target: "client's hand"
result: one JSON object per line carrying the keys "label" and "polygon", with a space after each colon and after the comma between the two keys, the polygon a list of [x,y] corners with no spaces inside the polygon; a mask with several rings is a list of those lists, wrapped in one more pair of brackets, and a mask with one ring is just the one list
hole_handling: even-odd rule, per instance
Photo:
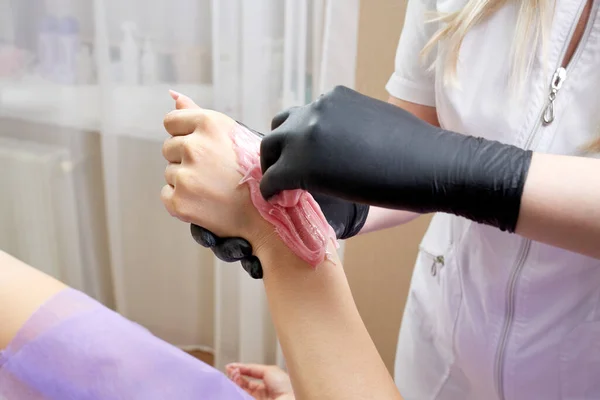
{"label": "client's hand", "polygon": [[238,185],[241,178],[232,142],[229,135],[236,122],[221,113],[190,106],[190,108],[172,111],[164,118],[164,124],[167,131],[172,136],[165,141],[163,147],[163,155],[170,162],[165,171],[167,185],[163,187],[161,194],[162,200],[169,213],[183,221],[205,227],[221,237],[243,237],[249,239],[254,248],[274,232],[272,228],[258,213],[251,201],[247,187]]}
{"label": "client's hand", "polygon": [[[191,234],[197,243],[212,250],[217,257],[223,261],[228,262],[240,261],[243,267],[252,278],[261,279],[263,275],[262,266],[259,259],[254,255],[252,247],[248,241],[239,237],[220,237],[209,230],[196,224],[191,224]],[[312,195],[319,205],[328,222],[333,228],[338,239],[347,239],[357,235],[365,223],[370,206],[350,202],[340,199],[320,194]],[[187,109],[191,110],[200,108],[191,99],[176,92],[170,92],[176,103],[176,109],[181,110]]]}
{"label": "client's hand", "polygon": [[276,366],[272,366],[253,364],[240,364],[236,363],[225,366],[228,377],[240,387],[257,400],[290,400],[294,399],[294,395],[289,376],[282,370]]}

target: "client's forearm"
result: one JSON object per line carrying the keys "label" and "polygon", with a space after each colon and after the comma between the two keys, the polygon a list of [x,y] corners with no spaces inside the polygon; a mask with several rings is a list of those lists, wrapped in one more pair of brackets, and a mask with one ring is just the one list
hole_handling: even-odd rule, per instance
{"label": "client's forearm", "polygon": [[363,399],[367,398],[388,399],[401,398],[357,311],[340,261],[334,251],[332,259],[313,269],[294,255],[279,242],[271,246],[265,246],[258,251],[264,270],[264,282],[270,309],[288,366],[297,399]]}
{"label": "client's forearm", "polygon": [[371,207],[365,224],[359,234],[364,234],[390,228],[407,223],[417,218],[421,214],[408,211],[388,209],[377,207]]}

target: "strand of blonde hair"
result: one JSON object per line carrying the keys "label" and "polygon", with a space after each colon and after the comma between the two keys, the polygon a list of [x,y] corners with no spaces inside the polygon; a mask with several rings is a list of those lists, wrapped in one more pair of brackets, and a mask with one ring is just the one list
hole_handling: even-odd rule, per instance
{"label": "strand of blonde hair", "polygon": [[[422,50],[421,54],[424,59],[440,42],[444,42],[443,51],[438,52],[438,57],[442,57],[444,68],[444,84],[456,84],[456,78],[460,49],[466,35],[472,28],[488,19],[504,6],[512,2],[516,7],[518,16],[514,34],[511,67],[510,81],[511,92],[519,97],[534,60],[536,51],[541,47],[543,57],[545,57],[545,48],[548,28],[550,24],[555,2],[551,0],[469,0],[463,8],[455,12],[444,15],[433,16],[430,20],[431,23],[442,23],[443,25],[428,42]],[[583,146],[583,151],[589,153],[600,153],[600,137]],[[431,68],[436,67],[434,62]]]}

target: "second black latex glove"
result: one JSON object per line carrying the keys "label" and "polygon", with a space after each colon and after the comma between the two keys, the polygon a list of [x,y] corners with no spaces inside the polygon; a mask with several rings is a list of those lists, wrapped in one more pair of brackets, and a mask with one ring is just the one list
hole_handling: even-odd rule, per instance
{"label": "second black latex glove", "polygon": [[[198,244],[211,249],[218,258],[226,262],[233,262],[240,261],[243,267],[250,276],[256,279],[261,279],[263,275],[262,266],[259,259],[252,254],[252,247],[249,242],[242,238],[220,238],[204,228],[191,224],[191,231],[192,235]],[[333,228],[338,239],[347,239],[356,235],[362,229],[368,215],[369,206],[350,202],[321,194],[315,194],[314,197],[329,223]]]}
{"label": "second black latex glove", "polygon": [[512,146],[446,131],[428,124],[396,106],[363,95],[344,87],[337,87],[311,104],[282,113],[273,120],[273,132],[261,143],[261,165],[264,175],[260,188],[263,195],[267,199],[283,190],[300,188],[315,193],[322,193],[361,203],[422,213],[437,211],[452,213],[505,230],[515,231],[523,188],[532,153]]}

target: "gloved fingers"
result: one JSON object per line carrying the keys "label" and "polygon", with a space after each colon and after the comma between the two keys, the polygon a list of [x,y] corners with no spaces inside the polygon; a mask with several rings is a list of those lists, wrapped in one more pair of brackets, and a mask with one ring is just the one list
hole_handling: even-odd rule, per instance
{"label": "gloved fingers", "polygon": [[242,258],[252,256],[252,246],[247,240],[240,238],[221,238],[204,228],[193,224],[191,224],[191,233],[196,242],[204,247],[209,248],[212,250],[216,257],[225,262],[235,262],[241,260]]}
{"label": "gloved fingers", "polygon": [[246,257],[252,256],[252,247],[249,242],[244,239],[235,237],[237,238],[217,238],[217,244],[211,248],[218,259],[227,262],[233,262],[238,261]]}
{"label": "gloved fingers", "polygon": [[326,218],[328,223],[333,229],[338,239],[340,239],[344,234],[350,218],[349,212],[351,203],[345,201],[340,199],[323,194],[319,192],[311,192],[311,195],[318,204]]}
{"label": "gloved fingers", "polygon": [[191,224],[190,227],[191,234],[195,241],[202,246],[207,248],[211,248],[217,245],[218,237],[208,230],[195,224]]}
{"label": "gloved fingers", "polygon": [[273,133],[268,135],[262,139],[260,147],[260,155],[261,169],[264,175],[269,168],[273,165],[280,159],[286,138],[285,134],[277,133]]}
{"label": "gloved fingers", "polygon": [[286,167],[283,167],[281,163],[276,163],[267,170],[260,183],[260,190],[263,198],[267,200],[285,190],[303,189],[294,176],[294,174],[290,173]]}
{"label": "gloved fingers", "polygon": [[263,279],[263,271],[261,263],[259,259],[255,256],[252,256],[241,259],[241,264],[244,269],[252,278],[257,279]]}
{"label": "gloved fingers", "polygon": [[209,248],[213,251],[218,258],[226,262],[230,262],[241,261],[242,266],[247,273],[254,279],[262,279],[263,275],[262,266],[259,259],[252,255],[252,249],[250,243],[240,238],[220,238],[208,230],[192,223],[190,226],[191,233],[196,242],[204,247]]}
{"label": "gloved fingers", "polygon": [[272,119],[271,126],[271,130],[275,130],[276,129],[286,121],[290,115],[300,108],[299,106],[295,106],[287,109],[279,113]]}

